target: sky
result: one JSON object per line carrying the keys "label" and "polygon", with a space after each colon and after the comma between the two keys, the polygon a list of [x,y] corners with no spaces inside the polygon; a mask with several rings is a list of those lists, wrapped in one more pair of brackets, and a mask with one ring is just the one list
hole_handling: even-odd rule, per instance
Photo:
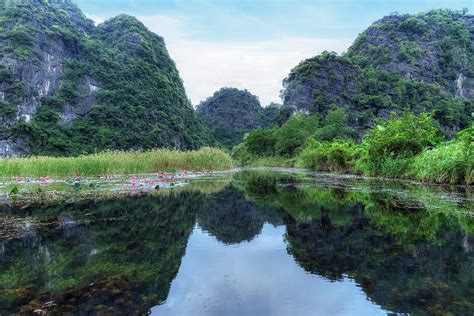
{"label": "sky", "polygon": [[98,24],[118,14],[126,13],[137,17],[152,31],[164,38],[171,57],[175,62],[182,78],[188,95],[194,106],[222,87],[234,87],[248,90],[257,96],[264,107],[272,102],[282,103],[279,95],[282,88],[282,81],[299,62],[316,55],[325,50],[343,53],[351,44],[357,35],[367,28],[371,23],[393,12],[403,13],[416,13],[438,8],[462,9],[468,7],[470,14],[474,13],[474,0],[267,0],[75,0],[84,13]]}

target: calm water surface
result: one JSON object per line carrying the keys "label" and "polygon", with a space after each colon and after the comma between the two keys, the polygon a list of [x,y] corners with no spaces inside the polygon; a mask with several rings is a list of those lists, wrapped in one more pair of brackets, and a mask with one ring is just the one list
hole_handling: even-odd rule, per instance
{"label": "calm water surface", "polygon": [[472,192],[463,188],[431,187],[408,183],[369,180],[285,171],[256,170],[196,178],[172,189],[139,193],[135,191],[90,198],[23,200],[3,202],[0,207],[0,314],[23,313],[125,314],[180,315],[375,315],[391,313],[472,315],[474,311],[474,202]]}

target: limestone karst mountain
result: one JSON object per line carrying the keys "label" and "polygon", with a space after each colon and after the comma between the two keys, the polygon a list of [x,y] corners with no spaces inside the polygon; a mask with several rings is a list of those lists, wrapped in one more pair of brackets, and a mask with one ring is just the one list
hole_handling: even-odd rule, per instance
{"label": "limestone karst mountain", "polygon": [[195,148],[212,142],[207,130],[195,113],[187,97],[179,74],[167,51],[163,38],[149,31],[143,24],[133,17],[125,15],[117,16],[96,27],[70,0],[25,0],[21,1],[0,1],[0,123],[0,155],[35,154],[70,155],[107,149],[145,149],[154,147]]}
{"label": "limestone karst mountain", "polygon": [[349,114],[351,126],[358,131],[360,137],[372,126],[376,118],[388,118],[391,111],[399,112],[405,109],[415,112],[434,112],[434,117],[444,129],[448,136],[468,126],[472,119],[471,114],[474,110],[474,16],[466,13],[448,10],[435,10],[415,15],[405,15],[393,14],[373,23],[369,28],[359,35],[347,52],[341,56],[327,52],[302,62],[294,68],[284,82],[285,89],[282,94],[285,106],[297,111],[316,113],[325,116],[332,104],[345,109]]}
{"label": "limestone karst mountain", "polygon": [[242,139],[245,133],[257,128],[264,127],[271,127],[275,122],[280,106],[276,104],[272,104],[266,107],[262,107],[257,97],[246,90],[241,90],[234,88],[222,88],[197,106],[197,114],[202,117],[207,124],[212,128],[214,136],[220,145],[230,148],[239,143]]}

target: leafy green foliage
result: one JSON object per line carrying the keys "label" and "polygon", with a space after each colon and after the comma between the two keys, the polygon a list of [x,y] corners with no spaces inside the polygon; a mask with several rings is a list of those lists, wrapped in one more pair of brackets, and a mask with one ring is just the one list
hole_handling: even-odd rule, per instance
{"label": "leafy green foliage", "polygon": [[474,183],[474,126],[460,132],[458,140],[439,146],[433,149],[422,152],[420,155],[416,156],[410,169],[412,176],[417,179],[428,182],[447,183],[456,184],[461,183],[469,185]]}
{"label": "leafy green foliage", "polygon": [[275,153],[275,147],[277,143],[277,137],[275,129],[256,129],[250,133],[245,139],[245,143],[249,152],[257,156],[273,156]]}
{"label": "leafy green foliage", "polygon": [[367,147],[369,156],[372,160],[376,161],[388,156],[391,157],[410,157],[420,153],[425,147],[432,146],[440,139],[437,135],[437,128],[434,126],[430,115],[426,114],[421,114],[417,116],[409,112],[405,112],[400,116],[393,114],[391,120],[379,120],[375,128],[368,133],[364,138],[364,142]]}
{"label": "leafy green foliage", "polygon": [[10,118],[16,114],[16,107],[12,104],[0,101],[0,118],[6,118],[4,119]]}
{"label": "leafy green foliage", "polygon": [[415,42],[406,41],[404,42],[400,42],[399,47],[399,57],[401,61],[405,61],[411,64],[415,63],[417,58],[421,57],[422,52],[420,48]]}
{"label": "leafy green foliage", "polygon": [[307,117],[302,114],[296,114],[287,121],[278,131],[276,135],[277,140],[275,145],[276,153],[283,156],[290,156],[294,155],[297,151],[305,142],[308,137],[313,134],[317,127],[318,121],[318,116],[313,116]]}
{"label": "leafy green foliage", "polygon": [[33,36],[32,38],[31,30],[24,25],[18,24],[16,24],[13,28],[8,34],[7,36],[11,43],[15,45],[22,46],[28,46],[32,44]]}
{"label": "leafy green foliage", "polygon": [[411,16],[402,21],[400,24],[400,29],[409,33],[416,34],[420,34],[427,30],[427,24],[425,21],[413,16]]}
{"label": "leafy green foliage", "polygon": [[343,108],[339,108],[334,105],[330,106],[328,114],[324,118],[320,128],[316,132],[316,138],[325,141],[330,141],[336,139],[352,139],[355,135],[354,130],[349,125],[349,117],[346,110]]}
{"label": "leafy green foliage", "polygon": [[[258,129],[251,132],[247,135],[239,149],[240,154],[244,156],[243,151],[247,150],[250,156],[259,157],[279,156],[292,157],[304,146],[308,138],[315,136],[319,140],[328,141],[336,139],[350,139],[353,134],[353,130],[348,126],[348,116],[345,110],[332,106],[328,114],[321,123],[317,115],[311,115],[297,114],[291,117],[279,128],[265,129]],[[250,158],[246,157],[246,161]]]}
{"label": "leafy green foliage", "polygon": [[[437,183],[472,184],[474,180],[474,126],[459,133],[458,140],[439,144],[438,128],[430,115],[423,113],[418,116],[406,111],[401,115],[393,114],[389,120],[379,120],[376,125],[364,138],[362,144],[357,144],[350,140],[335,137],[329,141],[322,140],[319,136],[321,132],[326,130],[324,126],[317,128],[317,116],[294,115],[282,128],[257,130],[249,134],[243,142],[234,148],[232,156],[239,164],[257,166],[294,166],[316,170],[343,173],[351,173],[390,178],[405,178]],[[280,140],[286,147],[278,147]],[[279,148],[285,148],[289,151],[278,151]],[[295,127],[302,126],[302,131]]]}
{"label": "leafy green foliage", "polygon": [[297,158],[297,167],[308,168],[318,171],[345,172],[353,172],[356,160],[360,158],[361,151],[357,145],[351,141],[345,141],[337,140],[333,142],[321,142],[313,138],[309,140]]}
{"label": "leafy green foliage", "polygon": [[361,172],[371,175],[381,175],[390,178],[406,177],[411,163],[411,158],[421,152],[426,148],[434,146],[440,140],[437,134],[438,131],[433,122],[430,115],[423,113],[418,116],[406,111],[401,115],[397,115],[393,113],[390,120],[382,120],[378,121],[376,127],[367,133],[363,141],[364,146],[366,153],[365,157],[358,162],[358,167]]}

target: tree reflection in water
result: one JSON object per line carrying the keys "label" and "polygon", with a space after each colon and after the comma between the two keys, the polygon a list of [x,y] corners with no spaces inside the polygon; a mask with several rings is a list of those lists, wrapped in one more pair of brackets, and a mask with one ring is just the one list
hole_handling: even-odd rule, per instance
{"label": "tree reflection in water", "polygon": [[50,225],[36,228],[21,238],[3,241],[0,245],[0,313],[29,313],[39,309],[55,313],[73,311],[77,313],[143,313],[166,299],[185,252],[189,237],[196,223],[207,233],[226,245],[252,241],[262,230],[264,223],[286,226],[287,253],[306,271],[336,281],[348,276],[356,281],[370,300],[388,310],[401,313],[428,314],[472,314],[474,310],[474,220],[465,212],[472,208],[472,199],[446,200],[434,188],[349,179],[321,184],[319,180],[305,175],[256,171],[236,173],[233,182],[222,189],[204,193],[194,190],[172,193],[166,196],[146,196],[105,201],[43,206],[12,211],[16,217],[28,217]]}

